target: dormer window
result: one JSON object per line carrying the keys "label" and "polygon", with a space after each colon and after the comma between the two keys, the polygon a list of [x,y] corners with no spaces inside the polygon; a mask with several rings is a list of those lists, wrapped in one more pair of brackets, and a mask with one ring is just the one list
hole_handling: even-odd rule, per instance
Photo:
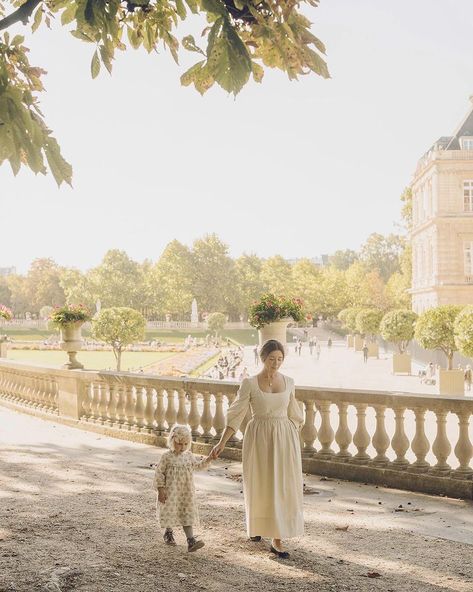
{"label": "dormer window", "polygon": [[462,137],[461,139],[460,137],[461,147],[464,150],[473,150],[473,137]]}

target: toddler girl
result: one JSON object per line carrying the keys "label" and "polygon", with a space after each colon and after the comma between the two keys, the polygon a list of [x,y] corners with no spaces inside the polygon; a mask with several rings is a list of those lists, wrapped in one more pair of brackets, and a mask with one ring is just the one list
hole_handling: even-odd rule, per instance
{"label": "toddler girl", "polygon": [[160,524],[165,530],[163,538],[167,545],[176,545],[172,528],[176,526],[182,526],[187,538],[188,551],[192,552],[204,547],[204,542],[195,538],[193,532],[193,526],[198,524],[199,519],[193,477],[194,471],[208,468],[212,460],[209,456],[198,462],[190,451],[191,441],[191,433],[188,427],[183,425],[173,425],[168,438],[168,451],[163,454],[156,468],[154,486],[158,490],[157,508]]}

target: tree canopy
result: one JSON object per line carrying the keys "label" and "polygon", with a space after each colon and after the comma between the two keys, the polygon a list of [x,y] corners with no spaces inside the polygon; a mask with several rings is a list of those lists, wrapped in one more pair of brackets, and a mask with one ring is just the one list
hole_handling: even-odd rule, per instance
{"label": "tree canopy", "polygon": [[414,337],[415,326],[417,319],[417,314],[411,310],[403,309],[397,309],[389,312],[383,317],[380,326],[380,332],[383,339],[396,343],[401,353],[405,352],[409,343]]}
{"label": "tree canopy", "polygon": [[458,305],[443,305],[425,311],[418,318],[415,329],[415,338],[422,347],[426,349],[438,349],[444,352],[447,358],[448,366],[448,370],[452,369],[453,359],[453,355],[458,348],[455,339],[455,331],[454,333],[455,321],[463,307]]}
{"label": "tree canopy", "polygon": [[[261,82],[266,68],[277,68],[286,72],[290,80],[312,72],[325,78],[330,77],[324,57],[326,47],[311,31],[311,22],[300,11],[301,5],[319,6],[318,0],[170,0],[10,0],[0,3],[0,31],[21,23],[25,26],[25,34],[34,32],[41,27],[51,27],[52,20],[58,20],[76,39],[91,45],[91,76],[96,79],[103,66],[110,74],[117,51],[142,48],[149,53],[164,47],[178,64],[180,48],[196,54],[199,60],[180,77],[183,86],[193,85],[202,95],[216,83],[226,91],[236,95],[252,76],[256,82]],[[36,173],[46,174],[48,167],[58,184],[72,182],[72,168],[62,155],[57,141],[45,121],[39,105],[39,95],[44,89],[42,79],[45,69],[30,64],[24,35],[11,35],[7,30],[0,38],[0,164],[8,160],[15,175],[23,164]],[[181,24],[192,14],[203,19],[200,41],[189,35],[179,38]]]}

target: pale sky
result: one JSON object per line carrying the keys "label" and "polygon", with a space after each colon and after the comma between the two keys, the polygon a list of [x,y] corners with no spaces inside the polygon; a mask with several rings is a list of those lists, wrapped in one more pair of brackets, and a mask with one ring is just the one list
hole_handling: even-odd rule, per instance
{"label": "pale sky", "polygon": [[[27,32],[31,63],[48,70],[41,104],[47,121],[74,168],[73,190],[64,186],[58,190],[52,175],[36,177],[26,168],[15,179],[7,163],[0,168],[0,267],[13,265],[23,273],[35,257],[53,257],[59,264],[86,269],[97,265],[108,248],[123,248],[134,260],[157,259],[168,242],[175,238],[190,245],[194,239],[215,231],[229,246],[232,257],[251,251],[261,256],[310,257],[344,248],[357,249],[372,232],[390,233],[399,219],[399,195],[410,180],[418,159],[440,135],[450,135],[469,109],[468,95],[473,94],[473,4],[471,0],[322,0],[319,8],[304,11],[314,23],[312,31],[326,44],[331,81],[312,75],[291,83],[281,72],[267,71],[262,85],[251,83],[234,99],[215,85],[203,98],[194,89],[181,87],[179,77],[197,58],[183,50],[179,68],[165,51],[148,56],[143,50],[118,53],[111,78],[104,70],[96,81],[89,76],[93,46],[77,41],[57,24],[54,31]],[[179,33],[179,37],[202,29],[189,22]]]}

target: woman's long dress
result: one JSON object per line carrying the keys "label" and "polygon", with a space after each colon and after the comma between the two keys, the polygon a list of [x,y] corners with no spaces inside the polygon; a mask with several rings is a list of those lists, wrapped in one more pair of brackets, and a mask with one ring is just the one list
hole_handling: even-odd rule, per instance
{"label": "woman's long dress", "polygon": [[236,398],[227,412],[227,426],[237,432],[250,407],[252,412],[252,418],[246,426],[243,443],[243,480],[248,536],[261,536],[277,538],[287,538],[301,536],[304,532],[303,509],[303,489],[301,455],[299,431],[303,423],[303,414],[300,405],[295,398],[294,382],[291,378],[284,376],[286,389],[281,393],[264,392],[259,388],[257,376],[243,379]]}

